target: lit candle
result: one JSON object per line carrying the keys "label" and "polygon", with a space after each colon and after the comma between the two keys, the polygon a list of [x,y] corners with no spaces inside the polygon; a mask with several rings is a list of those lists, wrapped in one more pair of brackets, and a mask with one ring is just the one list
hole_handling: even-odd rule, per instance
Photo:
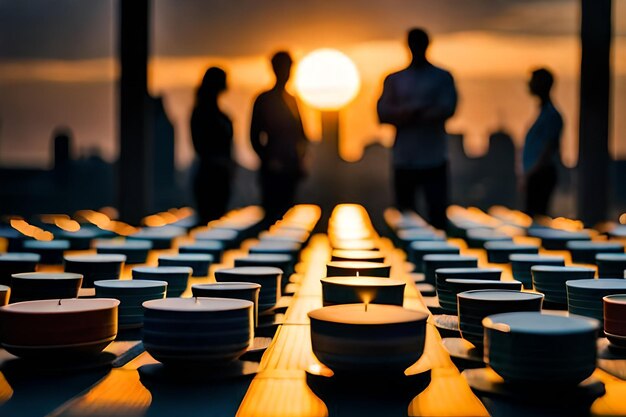
{"label": "lit candle", "polygon": [[403,306],[405,284],[404,282],[387,278],[359,276],[358,270],[357,275],[353,277],[328,277],[321,279],[324,306],[338,304],[350,304],[362,302],[365,306],[366,312],[368,303],[398,305]]}
{"label": "lit candle", "polygon": [[311,338],[313,351],[319,360],[334,371],[360,372],[401,373],[419,359],[423,353],[426,330],[427,313],[409,310],[399,306],[376,304],[370,305],[365,311],[362,304],[345,304],[320,308],[308,313],[311,323]]}
{"label": "lit candle", "polygon": [[118,324],[117,317],[119,301],[115,299],[95,298],[93,299],[69,299],[45,300],[21,302],[0,307],[0,327],[3,338],[2,344],[5,349],[16,356],[45,358],[51,357],[77,355],[81,356],[98,354],[117,336]]}

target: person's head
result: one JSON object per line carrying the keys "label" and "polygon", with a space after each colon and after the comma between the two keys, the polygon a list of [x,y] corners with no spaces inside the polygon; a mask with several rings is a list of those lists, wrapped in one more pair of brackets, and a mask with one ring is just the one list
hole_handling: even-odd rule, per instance
{"label": "person's head", "polygon": [[542,98],[546,98],[550,96],[550,92],[554,82],[554,77],[550,70],[543,68],[538,68],[540,69],[533,70],[528,84],[529,86],[530,93],[538,97]]}
{"label": "person's head", "polygon": [[284,86],[289,79],[292,65],[292,59],[289,53],[285,51],[279,51],[272,56],[271,61],[272,68],[276,78],[276,84],[280,86]]}
{"label": "person's head", "polygon": [[211,67],[206,71],[197,93],[197,98],[199,101],[210,98],[216,98],[220,93],[226,89],[226,73],[221,68],[215,67]]}
{"label": "person's head", "polygon": [[430,40],[428,35],[426,31],[420,28],[412,28],[408,33],[408,46],[410,50],[414,60],[424,60],[426,56],[426,51],[429,45]]}

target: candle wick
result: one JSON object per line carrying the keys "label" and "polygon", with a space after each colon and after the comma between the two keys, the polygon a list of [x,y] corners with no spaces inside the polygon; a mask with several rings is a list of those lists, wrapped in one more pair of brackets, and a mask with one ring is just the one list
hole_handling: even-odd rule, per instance
{"label": "candle wick", "polygon": [[59,307],[61,304],[62,299],[59,299],[58,304]]}
{"label": "candle wick", "polygon": [[199,303],[198,298],[196,295],[195,299],[195,303],[198,304]]}
{"label": "candle wick", "polygon": [[368,309],[368,303],[366,302],[364,303],[365,311],[366,313]]}

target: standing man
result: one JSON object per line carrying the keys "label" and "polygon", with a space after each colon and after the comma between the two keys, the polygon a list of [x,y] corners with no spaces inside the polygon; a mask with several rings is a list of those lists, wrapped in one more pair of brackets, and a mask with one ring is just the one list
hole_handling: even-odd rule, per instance
{"label": "standing man", "polygon": [[448,202],[447,164],[447,135],[444,122],[454,114],[457,102],[457,95],[453,78],[450,73],[431,64],[425,55],[430,41],[428,35],[424,30],[415,28],[408,32],[408,45],[412,55],[412,61],[408,67],[387,77],[384,82],[383,92],[378,102],[377,109],[380,122],[396,126],[396,137],[393,149],[394,186],[396,207],[400,210],[416,210],[416,191],[423,189],[428,209],[428,220],[435,228],[446,229],[446,210]]}
{"label": "standing man", "polygon": [[294,203],[298,183],[304,174],[303,161],[307,140],[295,98],[284,89],[291,74],[292,60],[287,52],[282,51],[277,53],[272,57],[271,62],[276,82],[273,88],[260,94],[256,99],[253,107],[250,136],[252,147],[261,160],[260,177],[260,182],[262,197],[262,205],[265,211],[265,220],[268,225],[281,218],[284,214]]}
{"label": "standing man", "polygon": [[560,142],[563,126],[563,120],[559,112],[554,105],[551,98],[551,90],[554,80],[552,73],[544,68],[533,71],[528,85],[530,94],[538,98],[539,110],[539,115],[527,133],[523,150],[523,167],[522,188],[525,192],[525,212],[532,217],[539,215],[547,215],[550,199],[557,182],[557,165],[560,161],[559,154]]}

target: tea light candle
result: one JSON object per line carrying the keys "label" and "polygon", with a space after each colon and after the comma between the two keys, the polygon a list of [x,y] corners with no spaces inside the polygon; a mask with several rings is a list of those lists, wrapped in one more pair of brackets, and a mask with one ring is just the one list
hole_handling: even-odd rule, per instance
{"label": "tea light candle", "polygon": [[332,261],[327,263],[327,271],[326,276],[368,276],[388,278],[390,275],[391,266],[389,264],[372,262],[358,261]]}
{"label": "tea light candle", "polygon": [[63,263],[63,252],[70,249],[70,245],[69,241],[65,240],[38,241],[36,240],[28,240],[23,242],[24,251],[36,253],[41,256],[40,263],[45,264],[57,265]]}
{"label": "tea light candle", "polygon": [[145,349],[157,360],[167,365],[193,366],[212,365],[235,360],[247,350],[253,340],[253,302],[235,299],[194,297],[196,298],[170,298],[149,301],[142,303],[145,309],[143,341]]}
{"label": "tea light candle", "polygon": [[203,232],[199,232],[193,235],[194,239],[198,242],[209,240],[210,241],[219,241],[224,245],[225,249],[229,249],[235,247],[238,241],[239,235],[237,231],[228,229],[211,229]]}
{"label": "tea light candle", "polygon": [[96,243],[95,247],[98,254],[122,254],[126,256],[126,264],[138,264],[145,263],[149,252],[153,246],[152,242],[148,240],[130,240],[126,241],[104,240]]}
{"label": "tea light candle", "polygon": [[342,371],[358,373],[376,372],[381,373],[401,373],[419,359],[423,352],[428,314],[391,305],[373,304],[365,310],[364,304],[345,304],[325,307],[309,312],[312,348],[318,360],[334,371]]}
{"label": "tea light candle", "polygon": [[168,255],[163,255],[159,256],[158,261],[159,266],[184,266],[192,268],[192,276],[197,277],[207,276],[209,272],[209,267],[213,261],[213,257],[207,254],[187,253],[188,254]]}
{"label": "tea light candle", "polygon": [[259,284],[261,286],[258,301],[258,310],[262,312],[274,307],[281,295],[281,278],[283,274],[281,269],[274,267],[261,267],[250,266],[246,267],[240,267],[220,269],[215,271],[215,278],[218,283],[235,282],[250,282]]}
{"label": "tea light candle", "polygon": [[102,351],[116,337],[118,328],[117,316],[119,301],[114,299],[93,298],[95,299],[77,299],[45,300],[21,302],[0,307],[0,324],[3,347],[12,354],[23,357],[46,357],[94,355]]}
{"label": "tea light candle", "polygon": [[78,297],[79,290],[83,280],[83,275],[74,273],[50,273],[31,272],[23,273],[13,274],[11,280],[12,295],[11,299],[12,303],[25,301],[51,299],[74,298]]}
{"label": "tea light candle", "polygon": [[363,239],[359,240],[355,239],[354,240],[346,239],[337,239],[332,241],[332,245],[334,249],[355,250],[374,250],[378,251],[379,247],[375,241],[370,239]]}
{"label": "tea light candle", "polygon": [[98,255],[71,255],[65,256],[65,272],[71,272],[78,273],[83,275],[83,279],[82,288],[93,288],[95,280],[119,279],[121,271],[126,259],[126,255],[114,254],[100,254]]}
{"label": "tea light candle", "polygon": [[371,262],[384,263],[385,257],[380,251],[364,250],[345,250],[337,249],[332,251],[331,261],[362,261]]}
{"label": "tea light candle", "polygon": [[142,303],[149,300],[166,298],[167,281],[147,280],[104,280],[94,282],[96,297],[113,298],[120,300],[118,322],[120,328],[136,328],[143,326],[143,310]]}
{"label": "tea light candle", "polygon": [[215,263],[221,263],[222,257],[224,250],[224,243],[220,241],[207,240],[203,240],[191,244],[187,244],[179,245],[179,253],[183,254],[192,253],[207,254],[212,256]]}
{"label": "tea light candle", "polygon": [[11,277],[14,273],[34,272],[38,263],[41,258],[39,254],[31,253],[4,253],[0,255],[0,284],[6,285],[10,285]]}
{"label": "tea light candle", "polygon": [[220,283],[193,284],[192,288],[192,293],[194,297],[205,297],[228,298],[247,300],[254,303],[253,313],[254,325],[258,326],[258,309],[259,295],[261,287],[259,284],[250,282],[224,282]]}
{"label": "tea light candle", "polygon": [[327,277],[321,279],[323,295],[323,300],[324,306],[339,304],[352,304],[362,302],[367,304],[371,303],[403,306],[405,284],[404,282],[387,278],[371,277],[359,277],[356,279],[352,277]]}
{"label": "tea light candle", "polygon": [[147,227],[134,234],[127,237],[128,240],[149,240],[152,244],[154,249],[167,249],[171,248],[173,239],[186,235],[186,230],[183,228],[175,226],[163,226],[161,227]]}

